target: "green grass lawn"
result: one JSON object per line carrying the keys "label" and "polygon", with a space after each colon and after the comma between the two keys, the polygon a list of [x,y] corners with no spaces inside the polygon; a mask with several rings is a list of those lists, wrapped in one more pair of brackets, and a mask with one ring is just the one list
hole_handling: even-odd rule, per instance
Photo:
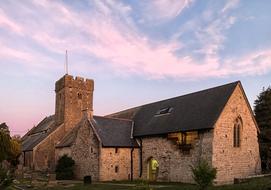
{"label": "green grass lawn", "polygon": [[[78,184],[72,187],[65,187],[43,188],[44,190],[46,189],[55,190],[63,189],[72,190],[197,190],[197,186],[195,185],[184,184],[176,183],[159,183],[151,184],[149,189],[141,185],[137,184],[132,185],[127,183],[119,183],[115,182],[113,183],[104,183],[100,184],[86,185]],[[255,179],[251,180],[248,182],[240,184],[230,185],[220,186],[207,188],[210,190],[234,190],[238,189],[243,190],[266,190],[271,189],[271,177],[265,177],[263,178]]]}
{"label": "green grass lawn", "polygon": [[[43,188],[39,188],[37,189],[46,190],[58,190],[62,189],[73,190],[197,190],[197,186],[193,185],[176,183],[161,183],[151,184],[150,187],[138,184],[124,184],[123,182],[119,183],[116,182],[112,183],[106,183],[98,184],[86,185],[78,184],[72,187],[65,187],[61,186],[52,188],[45,187]],[[240,184],[230,185],[221,186],[215,187],[210,187],[209,190],[266,190],[271,189],[271,177],[266,177],[262,178],[254,179],[248,182]]]}

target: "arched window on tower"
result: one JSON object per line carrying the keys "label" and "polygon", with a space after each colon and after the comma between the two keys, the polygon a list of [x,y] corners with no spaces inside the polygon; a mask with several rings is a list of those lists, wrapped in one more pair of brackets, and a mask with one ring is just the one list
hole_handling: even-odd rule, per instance
{"label": "arched window on tower", "polygon": [[242,121],[241,117],[238,117],[235,121],[233,131],[233,146],[236,147],[240,147],[241,141],[241,132],[243,124]]}
{"label": "arched window on tower", "polygon": [[82,94],[80,93],[78,93],[78,99],[81,100],[82,98]]}

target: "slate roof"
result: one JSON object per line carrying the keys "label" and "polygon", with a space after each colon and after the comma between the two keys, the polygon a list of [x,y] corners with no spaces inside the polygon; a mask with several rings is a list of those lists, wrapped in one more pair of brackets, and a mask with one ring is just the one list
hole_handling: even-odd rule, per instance
{"label": "slate roof", "polygon": [[[180,132],[209,129],[213,128],[222,111],[235,88],[240,82],[238,81],[232,83],[208,89],[177,97],[156,102],[144,105],[119,112],[104,117],[98,116],[94,116],[91,120],[87,122],[89,126],[93,128],[98,137],[101,141],[104,147],[138,147],[138,143],[130,136],[136,137],[158,135],[163,135],[174,132]],[[54,125],[54,114],[41,121],[37,126],[32,129],[23,137],[22,150],[25,151],[31,151],[38,144],[49,135],[52,131],[56,129]],[[83,123],[84,117],[81,122],[63,138],[57,147],[64,147],[71,146],[76,139],[78,130]],[[158,112],[162,112],[167,109],[170,113],[161,114],[157,114]]]}
{"label": "slate roof", "polygon": [[22,139],[23,139],[22,144],[22,151],[32,151],[35,146],[37,145],[44,139],[55,129],[54,126],[54,115],[53,115],[43,119],[38,125],[30,130]]}
{"label": "slate roof", "polygon": [[[208,89],[177,97],[156,102],[144,105],[126,110],[116,113],[108,115],[108,117],[132,119],[134,122],[134,129],[133,133],[135,137],[156,135],[160,135],[169,133],[174,132],[183,132],[188,131],[209,129],[213,128],[216,121],[220,115],[223,109],[238,83],[241,83],[238,81],[232,83]],[[158,111],[165,108],[173,108],[170,113],[166,114],[156,115]]]}
{"label": "slate roof", "polygon": [[75,141],[76,139],[79,128],[82,126],[83,122],[82,121],[80,122],[66,135],[61,140],[56,146],[56,148],[70,147]]}
{"label": "slate roof", "polygon": [[103,147],[138,147],[138,143],[133,139],[131,137],[131,133],[133,126],[133,122],[130,120],[119,119],[104,117],[98,116],[94,116],[91,122],[97,133],[102,142]]}
{"label": "slate roof", "polygon": [[93,119],[89,120],[86,119],[88,118],[84,118],[60,141],[56,147],[57,148],[69,147],[73,145],[76,139],[79,128],[83,126],[86,122],[88,126],[92,128],[100,140],[102,144],[103,147],[138,147],[138,146],[137,142],[133,139],[131,139],[131,134],[133,122],[129,120],[110,118],[99,116],[93,116]]}

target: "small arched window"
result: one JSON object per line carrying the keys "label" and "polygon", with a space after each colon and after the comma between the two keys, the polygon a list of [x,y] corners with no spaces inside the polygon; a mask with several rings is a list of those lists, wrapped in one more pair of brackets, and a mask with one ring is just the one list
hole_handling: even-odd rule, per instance
{"label": "small arched window", "polygon": [[82,98],[82,94],[80,93],[78,93],[78,99],[81,100]]}
{"label": "small arched window", "polygon": [[239,117],[238,117],[235,122],[233,130],[233,146],[236,147],[240,147],[241,139],[241,135],[242,123],[242,119]]}
{"label": "small arched window", "polygon": [[115,173],[118,173],[119,171],[119,166],[115,166]]}

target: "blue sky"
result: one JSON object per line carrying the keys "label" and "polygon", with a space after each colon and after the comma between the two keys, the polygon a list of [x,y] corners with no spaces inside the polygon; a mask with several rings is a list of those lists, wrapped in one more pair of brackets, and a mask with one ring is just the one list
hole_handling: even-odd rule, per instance
{"label": "blue sky", "polygon": [[95,79],[94,106],[95,114],[102,115],[139,105],[192,92],[238,80],[242,83],[252,106],[257,95],[263,87],[270,85],[271,75],[271,15],[270,11],[271,1],[267,0],[208,0],[204,1],[196,0],[165,0],[143,1],[131,0],[77,1],[67,0],[59,1],[31,0],[21,1],[6,0],[0,2],[0,85],[1,89],[0,98],[0,122],[7,122],[13,134],[23,134],[30,128],[46,116],[54,113],[54,82],[64,74],[65,50],[69,52],[69,74]]}

